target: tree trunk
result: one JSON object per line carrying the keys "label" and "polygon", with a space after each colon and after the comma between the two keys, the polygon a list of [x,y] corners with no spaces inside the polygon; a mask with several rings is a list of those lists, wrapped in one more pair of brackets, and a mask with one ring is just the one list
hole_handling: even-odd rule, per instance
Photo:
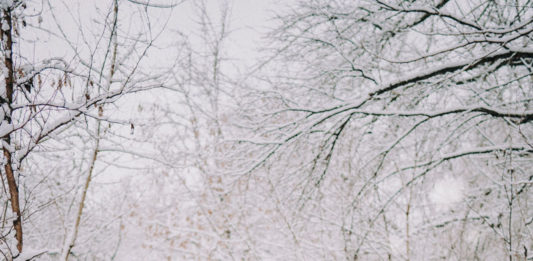
{"label": "tree trunk", "polygon": [[[13,101],[14,80],[13,57],[12,21],[10,9],[4,9],[3,14],[2,23],[7,23],[8,26],[2,26],[2,39],[5,39],[5,46],[3,46],[4,58],[4,63],[7,69],[7,73],[5,76],[6,100],[2,100],[2,103],[7,103],[7,106],[2,106],[9,109],[4,113],[4,121],[11,125],[12,121],[12,114],[11,105]],[[12,153],[11,148],[7,148],[3,145],[3,152],[5,159],[5,172],[10,194],[10,200],[13,213],[15,213],[16,218],[13,223],[16,234],[17,244],[17,248],[19,252],[22,252],[23,244],[23,236],[19,198],[18,186],[17,186],[12,164]],[[10,134],[7,134],[1,138],[5,143],[3,144],[11,145],[11,139]]]}

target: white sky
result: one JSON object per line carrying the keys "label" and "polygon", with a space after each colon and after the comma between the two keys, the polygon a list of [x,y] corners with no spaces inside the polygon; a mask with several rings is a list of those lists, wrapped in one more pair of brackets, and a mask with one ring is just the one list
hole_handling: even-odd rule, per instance
{"label": "white sky", "polygon": [[[226,1],[220,0],[206,0],[206,4],[208,8],[209,15],[212,16],[213,22],[218,22],[220,13],[225,2],[229,3],[230,9],[230,22],[229,27],[230,31],[229,38],[224,47],[227,55],[233,59],[238,59],[239,67],[244,64],[249,66],[255,63],[258,57],[257,48],[263,40],[262,37],[270,28],[272,23],[270,19],[275,11],[280,9],[280,4],[278,0],[230,0]],[[189,1],[176,8],[174,15],[174,19],[182,25],[179,30],[184,32],[188,35],[193,35],[198,32],[197,27],[194,23],[197,19],[197,14],[193,9],[194,1]]]}
{"label": "white sky", "polygon": [[[269,32],[269,25],[273,23],[269,20],[273,14],[272,10],[279,9],[278,0],[228,0],[230,7],[230,22],[229,26],[230,32],[229,37],[223,46],[225,57],[231,57],[233,63],[239,70],[244,70],[257,62],[260,55],[257,49],[264,33]],[[167,31],[179,31],[188,37],[192,43],[199,40],[198,12],[194,7],[195,1],[188,1],[176,7],[172,11],[172,15],[167,26]],[[119,114],[124,113],[128,114],[120,116],[114,113],[116,117],[126,119],[133,119],[138,116],[136,108],[139,104],[146,103],[146,95],[151,96],[156,100],[166,100],[163,98],[157,97],[158,93],[152,94],[144,93],[139,97],[135,95],[119,101],[121,110]],[[101,183],[115,182],[126,176],[129,176],[130,171],[111,167],[99,176],[96,182]],[[207,8],[213,22],[216,23],[220,21],[219,16],[225,1],[221,0],[206,0]],[[163,53],[158,53],[150,57],[150,61],[155,67],[174,62],[165,58],[170,57],[165,49]],[[164,10],[152,9],[153,12],[161,12],[161,17],[160,21],[150,21],[154,23],[163,23],[168,16],[168,10]],[[171,39],[176,35],[171,33],[162,42],[171,43],[177,39]],[[224,68],[226,73],[236,73],[232,69],[227,67]],[[131,162],[123,164],[142,165],[142,162]],[[193,46],[193,48],[202,49],[198,46]]]}

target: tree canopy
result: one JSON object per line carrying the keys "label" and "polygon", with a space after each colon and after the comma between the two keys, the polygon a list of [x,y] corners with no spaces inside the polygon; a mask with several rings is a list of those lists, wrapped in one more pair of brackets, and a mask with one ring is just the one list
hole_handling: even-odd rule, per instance
{"label": "tree canopy", "polygon": [[[529,260],[533,258],[533,214],[531,186],[533,182],[533,4],[530,0],[472,1],[450,0],[346,0],[278,1],[140,1],[136,0],[66,1],[1,0],[0,133],[2,140],[2,190],[0,194],[0,252],[5,260],[481,260]],[[244,23],[245,12],[269,3],[274,7],[262,27]],[[261,19],[253,13],[246,21]]]}

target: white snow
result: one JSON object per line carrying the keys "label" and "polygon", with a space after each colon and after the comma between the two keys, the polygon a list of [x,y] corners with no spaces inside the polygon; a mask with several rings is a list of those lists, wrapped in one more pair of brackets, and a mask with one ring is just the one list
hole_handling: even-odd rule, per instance
{"label": "white snow", "polygon": [[8,134],[14,130],[13,125],[9,123],[5,120],[2,120],[0,124],[0,136],[2,137]]}
{"label": "white snow", "polygon": [[26,248],[13,260],[20,261],[31,260],[35,260],[39,256],[43,254],[48,252],[48,250],[46,249],[36,249]]}
{"label": "white snow", "polygon": [[464,196],[465,184],[464,180],[460,178],[456,177],[444,177],[436,182],[429,196],[432,203],[436,205],[437,209],[442,210],[447,210],[451,208],[454,204],[462,200]]}
{"label": "white snow", "polygon": [[8,7],[11,7],[13,4],[13,0],[0,0],[0,8],[5,9]]}
{"label": "white snow", "polygon": [[10,28],[9,24],[5,22],[3,22],[2,25],[2,27],[1,27],[3,31],[8,31]]}

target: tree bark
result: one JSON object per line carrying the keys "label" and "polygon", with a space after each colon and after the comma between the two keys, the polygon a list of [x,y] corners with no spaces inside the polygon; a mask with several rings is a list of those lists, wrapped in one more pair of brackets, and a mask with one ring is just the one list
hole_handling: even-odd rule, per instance
{"label": "tree bark", "polygon": [[[7,69],[7,73],[5,76],[6,100],[2,100],[2,103],[7,103],[8,111],[5,112],[3,120],[9,124],[12,124],[12,114],[11,105],[13,101],[14,79],[13,56],[12,22],[11,11],[12,10],[6,9],[3,12],[2,24],[5,23],[9,26],[2,26],[2,39],[5,39],[5,46],[3,46],[4,58],[4,63]],[[12,157],[12,151],[4,146],[2,146],[3,152],[5,159],[5,173],[8,184],[10,195],[10,200],[13,213],[17,216],[13,223],[16,234],[15,236],[17,240],[17,248],[19,252],[22,252],[23,244],[23,235],[19,197],[18,185],[17,185],[13,168]],[[10,134],[7,134],[1,138],[5,143],[3,144],[11,145],[11,139]]]}

